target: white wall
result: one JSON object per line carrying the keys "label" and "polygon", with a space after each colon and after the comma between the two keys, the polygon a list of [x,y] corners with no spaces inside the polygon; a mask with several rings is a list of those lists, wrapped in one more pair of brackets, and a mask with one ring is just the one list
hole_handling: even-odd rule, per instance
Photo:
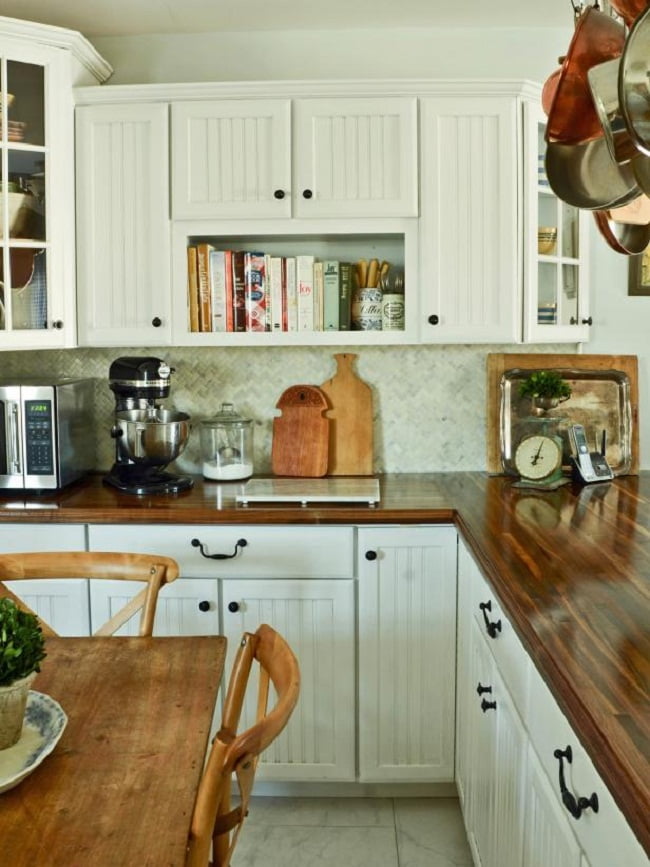
{"label": "white wall", "polygon": [[[572,34],[570,29],[479,29],[429,30],[425,29],[259,32],[93,39],[94,44],[116,70],[110,84],[151,83],[226,80],[374,78],[526,78],[542,82],[557,65],[557,58],[565,52]],[[611,251],[594,231],[592,246],[591,286],[594,322],[592,340],[583,350],[592,353],[635,354],[639,356],[641,402],[641,465],[650,469],[650,408],[648,398],[648,321],[650,317],[650,298],[627,297],[627,258]],[[471,354],[476,365],[489,347],[478,347]],[[388,460],[386,469],[394,469],[393,460]],[[523,347],[510,347],[508,351],[522,351]],[[474,468],[478,453],[472,449]]]}

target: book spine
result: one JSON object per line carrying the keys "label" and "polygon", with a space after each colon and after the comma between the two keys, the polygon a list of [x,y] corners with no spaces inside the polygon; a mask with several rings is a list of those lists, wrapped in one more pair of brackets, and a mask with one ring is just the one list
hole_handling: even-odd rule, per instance
{"label": "book spine", "polygon": [[297,288],[297,263],[295,257],[286,257],[286,287],[287,327],[287,331],[298,331],[298,311]]}
{"label": "book spine", "polygon": [[232,251],[228,250],[224,252],[225,261],[224,266],[225,273],[226,315],[226,332],[234,332],[234,303],[233,280],[233,256]]}
{"label": "book spine", "polygon": [[245,255],[244,251],[234,251],[232,256],[233,286],[233,317],[234,329],[237,333],[246,331],[245,274]]}
{"label": "book spine", "polygon": [[283,322],[282,283],[283,261],[281,257],[269,257],[269,275],[271,310],[271,330],[274,332],[281,332],[287,329],[283,329]]}
{"label": "book spine", "polygon": [[351,303],[352,281],[352,264],[349,262],[339,262],[340,285],[339,306],[339,330],[350,330],[351,324]]}
{"label": "book spine", "polygon": [[339,277],[339,261],[329,260],[323,263],[323,330],[339,331],[339,312],[340,286]]}
{"label": "book spine", "polygon": [[323,279],[324,275],[323,268],[323,264],[320,260],[314,263],[313,271],[314,295],[314,322],[313,327],[315,331],[323,331],[323,308],[324,298]]}
{"label": "book spine", "polygon": [[314,323],[313,273],[314,260],[314,256],[310,255],[301,255],[296,258],[296,281],[297,287],[298,327],[298,331],[313,331]]}
{"label": "book spine", "polygon": [[265,270],[265,253],[246,252],[244,260],[246,313],[246,332],[266,332],[266,303]]}
{"label": "book spine", "polygon": [[226,314],[226,272],[225,251],[211,250],[210,256],[211,297],[212,307],[212,332],[223,332],[227,331]]}
{"label": "book spine", "polygon": [[188,324],[190,332],[200,332],[199,313],[199,297],[197,251],[195,246],[188,246],[187,251],[188,293]]}
{"label": "book spine", "polygon": [[199,324],[201,332],[210,332],[212,329],[212,312],[211,291],[210,268],[209,257],[211,249],[211,245],[204,243],[197,245],[197,264],[199,295]]}
{"label": "book spine", "polygon": [[284,332],[288,332],[288,310],[287,287],[287,259],[283,256],[281,259],[281,292],[282,314],[282,329]]}

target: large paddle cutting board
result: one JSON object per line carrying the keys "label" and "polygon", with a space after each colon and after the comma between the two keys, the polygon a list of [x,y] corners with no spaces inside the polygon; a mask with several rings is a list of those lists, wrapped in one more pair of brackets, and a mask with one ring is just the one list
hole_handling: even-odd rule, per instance
{"label": "large paddle cutting board", "polygon": [[328,407],[327,399],[318,387],[307,385],[295,385],[284,391],[276,405],[282,412],[281,416],[273,420],[272,470],[275,475],[299,477],[322,477],[327,473],[330,423],[324,414]]}
{"label": "large paddle cutting board", "polygon": [[371,475],[373,470],[373,419],[372,394],[370,386],[359,378],[353,368],[357,354],[341,353],[334,356],[338,367],[335,375],[321,386],[330,406],[330,411],[326,414],[330,420],[328,475],[342,475]]}

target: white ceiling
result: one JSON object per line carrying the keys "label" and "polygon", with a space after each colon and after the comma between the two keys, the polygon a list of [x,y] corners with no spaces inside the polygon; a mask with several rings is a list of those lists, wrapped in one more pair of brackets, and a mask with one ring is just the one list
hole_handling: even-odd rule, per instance
{"label": "white ceiling", "polygon": [[408,27],[571,27],[573,19],[571,0],[220,0],[219,0],[2,0],[0,10],[4,16],[39,22],[77,30],[89,37],[217,31],[386,28]]}

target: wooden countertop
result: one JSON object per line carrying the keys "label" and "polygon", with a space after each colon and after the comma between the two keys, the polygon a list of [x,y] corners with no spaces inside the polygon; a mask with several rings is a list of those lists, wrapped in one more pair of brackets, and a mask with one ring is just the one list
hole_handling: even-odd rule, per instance
{"label": "wooden countertop", "polygon": [[650,579],[650,473],[619,478],[609,484],[580,487],[571,484],[549,494],[514,488],[510,478],[474,473],[381,476],[381,502],[376,506],[324,505],[301,507],[283,505],[241,506],[234,504],[239,485],[203,482],[199,477],[193,490],[170,498],[132,497],[103,486],[96,476],[56,494],[27,498],[8,493],[0,494],[0,521],[88,523],[293,524],[456,523],[507,612],[517,632],[646,851],[650,854]]}

